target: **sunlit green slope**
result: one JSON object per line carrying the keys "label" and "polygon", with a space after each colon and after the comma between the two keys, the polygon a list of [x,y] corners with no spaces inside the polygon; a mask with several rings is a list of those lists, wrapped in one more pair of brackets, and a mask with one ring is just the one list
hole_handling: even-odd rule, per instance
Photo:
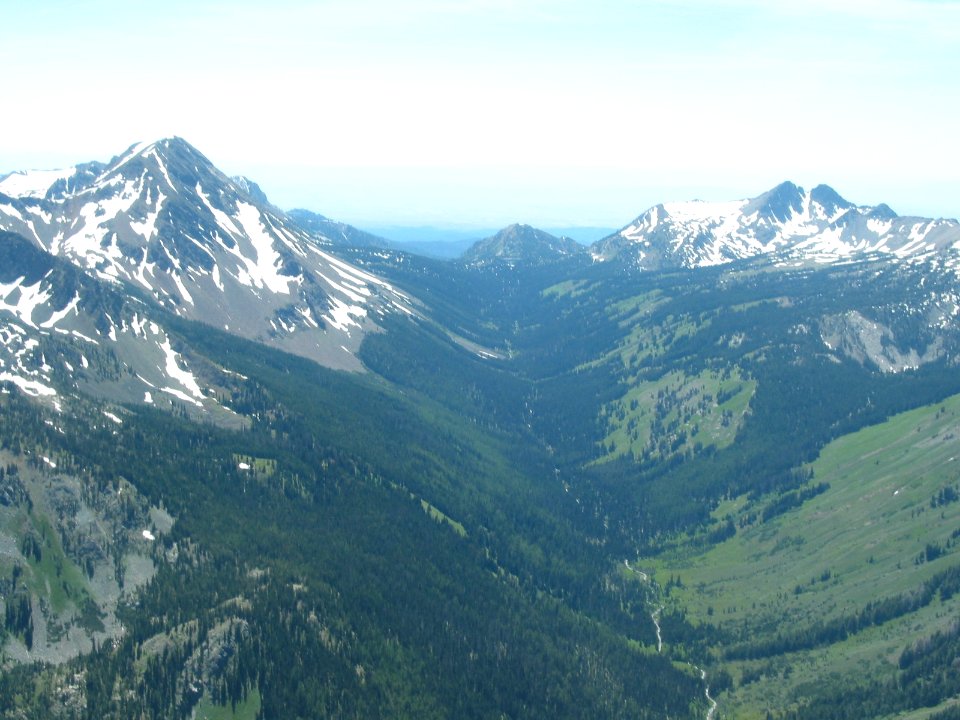
{"label": "sunlit green slope", "polygon": [[[918,661],[911,653],[917,645],[956,653],[960,597],[955,595],[960,573],[960,396],[898,415],[883,423],[845,436],[828,445],[809,467],[812,477],[792,498],[799,502],[801,492],[813,497],[793,508],[789,495],[750,500],[746,495],[723,502],[713,514],[722,522],[732,522],[737,534],[703,552],[694,540],[660,557],[640,562],[663,588],[664,617],[678,619],[680,613],[703,630],[715,670],[730,672],[733,686],[719,698],[726,717],[778,717],[791,710],[808,717],[869,717],[897,713],[925,706],[937,707],[957,694],[956,678],[941,670],[913,677]],[[670,643],[669,621],[664,621],[665,642]]]}

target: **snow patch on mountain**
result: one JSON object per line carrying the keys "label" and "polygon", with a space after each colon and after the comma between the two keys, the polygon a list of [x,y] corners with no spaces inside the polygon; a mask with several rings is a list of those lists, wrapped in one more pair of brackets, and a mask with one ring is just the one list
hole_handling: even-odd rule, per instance
{"label": "snow patch on mountain", "polygon": [[47,248],[53,255],[66,255],[103,278],[115,281],[123,274],[125,269],[116,267],[123,259],[123,255],[116,243],[116,234],[112,232],[108,223],[122,213],[127,213],[133,204],[140,196],[141,191],[135,180],[128,180],[116,195],[82,205],[76,217],[66,229],[70,234],[50,244]]}
{"label": "snow patch on mountain", "polygon": [[[213,214],[220,227],[225,229],[233,236],[240,236],[242,232],[231,217],[221,210],[217,208],[212,204],[210,196],[206,194],[198,181],[195,188],[197,194],[210,213]],[[217,239],[223,247],[228,249],[233,247],[235,243],[227,244],[220,238],[218,234]]]}
{"label": "snow patch on mountain", "polygon": [[6,370],[0,370],[0,383],[9,382],[16,386],[22,391],[28,395],[35,397],[55,397],[57,394],[53,388],[37,380],[30,379],[17,374],[12,373]]}
{"label": "snow patch on mountain", "polygon": [[57,182],[73,176],[76,172],[76,168],[72,167],[67,169],[47,170],[15,171],[0,179],[0,193],[14,198],[31,197],[44,197],[52,186]]}
{"label": "snow patch on mountain", "polygon": [[189,392],[193,399],[203,398],[203,394],[197,381],[195,376],[186,369],[181,367],[178,361],[179,355],[172,348],[169,338],[165,337],[163,341],[159,346],[164,355],[165,363],[163,368],[168,378],[174,380]]}
{"label": "snow patch on mountain", "polygon": [[30,396],[42,398],[53,398],[57,396],[50,377],[51,368],[39,351],[39,342],[28,329],[13,322],[4,323],[0,319],[0,341],[4,350],[0,353],[0,383],[11,383]]}
{"label": "snow patch on mountain", "polygon": [[255,288],[265,288],[274,293],[290,295],[290,285],[295,279],[281,273],[282,260],[274,245],[274,239],[267,233],[259,211],[255,206],[242,202],[237,205],[236,217],[253,247],[255,255],[252,259],[242,255],[238,255],[245,264],[247,277]]}
{"label": "snow patch on mountain", "polygon": [[22,277],[12,283],[6,284],[0,284],[0,310],[7,310],[20,320],[31,327],[37,327],[32,318],[37,308],[49,301],[51,295],[48,289],[42,288],[40,280],[30,286],[23,285],[24,278]]}
{"label": "snow patch on mountain", "polygon": [[48,319],[40,323],[40,328],[48,329],[57,326],[59,323],[72,314],[79,315],[78,305],[80,301],[79,295],[74,295],[73,299],[62,309],[53,311]]}
{"label": "snow patch on mountain", "polygon": [[678,222],[691,224],[703,228],[720,225],[739,215],[748,201],[711,202],[699,200],[684,202],[675,202],[665,203],[661,205],[666,217]]}
{"label": "snow patch on mountain", "polygon": [[153,205],[153,209],[149,211],[145,220],[141,222],[130,220],[130,226],[133,231],[143,237],[147,243],[153,238],[157,231],[157,221],[160,215],[166,196],[159,190],[157,199]]}
{"label": "snow patch on mountain", "polygon": [[333,305],[328,314],[323,317],[336,329],[349,334],[349,330],[350,326],[361,327],[359,320],[367,316],[365,308],[355,305],[350,305],[337,298],[332,298]]}

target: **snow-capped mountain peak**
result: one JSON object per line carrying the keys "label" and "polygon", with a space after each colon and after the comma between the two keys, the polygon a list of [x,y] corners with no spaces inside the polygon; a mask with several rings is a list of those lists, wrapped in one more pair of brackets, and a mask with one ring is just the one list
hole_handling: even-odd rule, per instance
{"label": "snow-capped mountain peak", "polygon": [[134,286],[179,315],[212,324],[243,336],[273,344],[336,368],[361,369],[355,354],[364,333],[374,326],[376,317],[392,311],[413,312],[408,298],[381,281],[331,256],[327,239],[305,230],[267,202],[260,188],[247,178],[231,179],[216,168],[205,156],[180,137],[136,144],[106,163],[92,163],[44,175],[7,176],[0,185],[0,227],[18,233],[54,255],[65,258],[100,279]]}
{"label": "snow-capped mountain peak", "polygon": [[899,260],[938,253],[948,255],[948,267],[960,268],[957,256],[960,240],[960,225],[954,220],[934,220],[899,216],[885,204],[860,207],[849,202],[827,185],[818,185],[809,192],[790,182],[785,182],[752,199],[723,202],[686,201],[660,204],[648,210],[617,233],[596,243],[591,249],[594,258],[601,261],[616,258],[644,269],[709,266],[765,255],[773,255],[798,261],[832,262],[872,253],[886,254]]}

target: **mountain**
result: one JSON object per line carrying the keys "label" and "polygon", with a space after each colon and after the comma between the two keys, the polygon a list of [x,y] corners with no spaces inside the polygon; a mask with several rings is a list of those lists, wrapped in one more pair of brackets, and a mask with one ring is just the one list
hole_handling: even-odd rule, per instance
{"label": "mountain", "polygon": [[231,178],[237,186],[240,189],[252,198],[259,204],[263,206],[271,205],[269,200],[260,186],[255,182],[245,176],[235,176]]}
{"label": "mountain", "polygon": [[[429,325],[393,313],[383,319],[387,331],[366,337],[361,353],[379,377],[335,371],[182,317],[149,298],[128,297],[125,286],[88,273],[16,236],[4,235],[2,320],[35,333],[11,349],[24,374],[36,369],[57,403],[35,402],[29,374],[0,387],[0,573],[2,596],[0,717],[182,717],[216,711],[227,716],[298,716],[542,717],[547,713],[576,718],[656,716],[693,717],[705,703],[700,677],[646,651],[653,628],[642,614],[644,589],[629,586],[607,565],[590,529],[572,524],[579,508],[552,471],[538,443],[518,454],[522,417],[513,411],[525,394],[516,377]],[[151,360],[180,386],[158,378],[156,396],[185,396],[162,412],[137,397],[102,398],[99,370],[142,391],[140,373]],[[190,414],[192,386],[241,417],[233,426]],[[403,379],[414,367],[431,386],[429,394]],[[138,354],[124,363],[119,347],[128,335]],[[40,682],[37,694],[17,690]]]}
{"label": "mountain", "polygon": [[442,260],[456,259],[479,239],[495,233],[496,229],[454,227],[414,226],[374,225],[370,230],[387,239],[390,247],[410,253]]}
{"label": "mountain", "polygon": [[[474,262],[442,261],[386,248],[335,243],[295,223],[246,178],[227,178],[187,144],[175,139],[134,147],[116,159],[52,173],[15,173],[0,182],[0,337],[0,718],[245,717],[694,718],[714,715],[791,718],[909,717],[953,720],[960,646],[960,482],[960,302],[948,221],[916,221],[915,239],[899,245],[900,219],[887,207],[857,208],[823,185],[808,193],[790,183],[724,210],[690,202],[658,206],[654,231],[639,243],[617,234],[618,250],[600,262],[535,229],[513,225],[478,245]],[[296,338],[344,345],[337,356],[298,348]],[[307,327],[283,316],[288,305]]]}
{"label": "mountain", "polygon": [[960,270],[960,224],[955,220],[934,220],[915,217],[900,217],[887,206],[854,206],[825,184],[808,191],[789,182],[784,183],[752,199],[724,202],[691,201],[659,204],[648,210],[618,232],[594,244],[590,249],[596,260],[613,260],[643,269],[690,268],[717,265],[764,255],[776,255],[793,261],[831,263],[874,254],[896,260],[936,255],[947,258],[950,269]]}
{"label": "mountain", "polygon": [[141,403],[169,409],[175,405],[196,416],[240,426],[243,420],[216,400],[216,389],[233,385],[232,379],[203,358],[191,353],[188,361],[181,341],[165,327],[161,312],[139,300],[129,298],[113,284],[94,279],[64,259],[53,257],[19,236],[0,231],[0,336],[4,341],[0,353],[0,382],[10,383],[28,395],[62,408],[69,398],[83,392],[117,403]]}
{"label": "mountain", "polygon": [[[187,717],[214,709],[229,716],[462,717],[605,717],[642,716],[648,703],[681,717],[704,704],[699,678],[639,649],[652,627],[643,620],[625,635],[605,631],[607,622],[630,625],[621,605],[642,603],[642,591],[625,587],[618,600],[573,589],[598,565],[598,551],[569,520],[542,508],[576,508],[549,473],[539,447],[515,456],[517,381],[444,321],[414,312],[414,300],[364,268],[371,259],[348,262],[271,206],[252,182],[227,178],[182,140],[135,146],[116,159],[39,178],[29,172],[2,186],[0,250],[0,572],[3,667],[0,673],[0,717]],[[373,373],[345,373],[321,366],[345,366],[287,341],[290,336],[341,345],[352,369],[375,362]],[[413,366],[451,390],[444,398],[391,379],[391,356],[403,373]],[[531,552],[535,536],[552,538],[551,553]],[[54,691],[22,694],[35,681]],[[498,410],[505,386],[513,397]],[[374,259],[397,255],[376,249]],[[564,600],[564,585],[578,600]]]}
{"label": "mountain", "polygon": [[0,228],[21,234],[55,256],[62,257],[104,280],[131,285],[180,317],[195,319],[321,362],[331,367],[360,370],[355,354],[365,333],[376,328],[377,319],[391,312],[413,313],[412,300],[382,281],[330,255],[331,241],[305,230],[269,204],[255,183],[227,178],[185,140],[175,138],[135,145],[108,163],[84,165],[62,171],[7,175],[0,185]]}
{"label": "mountain", "polygon": [[332,220],[322,215],[303,209],[293,209],[286,213],[288,217],[305,229],[328,240],[333,243],[351,246],[364,246],[383,247],[389,244],[387,240],[344,223]]}
{"label": "mountain", "polygon": [[477,242],[464,253],[461,260],[468,265],[481,266],[497,263],[510,267],[541,265],[587,254],[585,247],[570,238],[564,237],[559,238],[527,225],[513,224],[501,230],[492,236]]}

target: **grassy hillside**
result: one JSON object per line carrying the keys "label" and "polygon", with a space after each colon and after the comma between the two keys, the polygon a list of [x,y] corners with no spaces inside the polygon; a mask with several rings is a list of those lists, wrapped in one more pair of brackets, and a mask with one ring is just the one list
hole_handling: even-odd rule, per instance
{"label": "grassy hillside", "polygon": [[666,461],[678,454],[700,453],[704,448],[722,449],[731,445],[747,411],[756,383],[742,377],[738,368],[721,372],[705,370],[698,375],[688,376],[680,371],[674,371],[652,381],[632,383],[624,397],[604,407],[603,414],[608,432],[601,444],[606,454],[601,459],[606,460],[627,455],[640,462]]}
{"label": "grassy hillside", "polygon": [[[960,597],[943,591],[943,576],[960,566],[960,501],[960,395],[939,403],[898,415],[883,423],[845,436],[829,444],[809,467],[813,475],[805,487],[820,491],[801,505],[777,514],[776,497],[728,499],[713,512],[719,522],[732,522],[736,535],[704,552],[693,539],[659,558],[639,562],[664,589],[665,615],[684,612],[688,621],[709,630],[714,665],[731,673],[735,686],[718,698],[725,717],[764,717],[769,710],[776,716],[836,687],[856,687],[866,679],[895,681],[903,651],[938,632],[953,632],[960,612]],[[934,594],[922,592],[937,583]],[[665,642],[672,642],[665,626]]]}

